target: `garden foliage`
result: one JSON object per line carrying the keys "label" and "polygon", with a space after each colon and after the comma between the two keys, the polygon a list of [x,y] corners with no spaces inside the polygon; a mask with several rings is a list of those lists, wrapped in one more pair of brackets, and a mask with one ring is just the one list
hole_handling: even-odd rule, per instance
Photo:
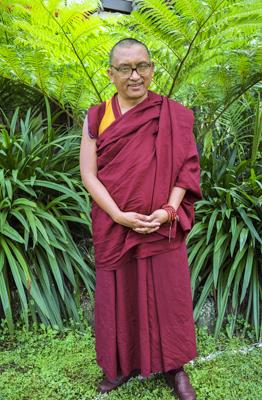
{"label": "garden foliage", "polygon": [[11,332],[14,328],[14,312],[18,310],[27,327],[29,326],[29,314],[35,322],[38,316],[43,323],[63,329],[63,318],[79,321],[80,289],[85,287],[91,295],[94,288],[94,274],[91,257],[80,252],[75,240],[77,236],[73,232],[83,227],[87,237],[90,231],[89,204],[89,197],[79,181],[78,168],[79,135],[75,131],[54,130],[48,103],[47,104],[47,120],[29,109],[24,119],[19,119],[19,109],[17,109],[10,122],[3,114],[4,125],[0,129],[0,296],[2,308]]}
{"label": "garden foliage", "polygon": [[[94,0],[66,7],[56,0],[36,0],[30,7],[27,0],[19,0],[10,5],[7,0],[0,3],[0,78],[11,91],[12,85],[22,85],[32,102],[32,91],[45,96],[68,115],[71,123],[81,126],[85,109],[110,97],[114,91],[107,78],[108,52],[115,42],[124,37],[131,36],[144,41],[151,50],[155,66],[155,73],[151,89],[176,99],[194,110],[195,120],[195,131],[201,158],[203,200],[196,205],[196,224],[188,238],[189,258],[192,270],[192,285],[196,320],[207,297],[212,296],[215,300],[217,316],[215,329],[217,335],[227,315],[232,314],[231,323],[228,329],[229,336],[234,333],[236,316],[240,313],[255,326],[257,338],[261,337],[262,262],[261,257],[261,157],[260,146],[262,122],[258,92],[261,88],[261,37],[258,30],[262,20],[262,8],[259,0],[247,0],[239,2],[230,0],[168,0],[134,0],[135,10],[131,15],[103,18],[94,12],[99,3]],[[73,180],[64,169],[66,163],[62,163],[63,178],[57,173],[57,164],[48,164],[48,175],[43,168],[48,183],[59,181],[60,187],[70,191],[70,207],[78,195],[82,199],[78,204],[74,204],[72,213],[84,222],[86,217],[78,217],[90,211],[87,198],[82,190],[77,165],[73,167]],[[27,201],[39,202],[47,189],[45,185],[33,186],[31,176],[26,176],[24,184],[29,191],[26,195]],[[17,112],[14,117],[13,127],[5,136],[15,135],[15,148],[27,147],[29,161],[33,164],[33,158],[29,158],[31,137],[23,144],[22,126],[18,135]],[[73,143],[58,134],[53,140],[62,140],[54,148],[48,145],[51,162],[54,149],[61,145],[60,154],[64,161],[72,158],[68,149]],[[7,183],[1,184],[5,188],[4,196],[15,202],[22,187],[10,198],[11,177],[10,170],[0,164]],[[53,271],[52,279],[56,282],[56,293],[63,299],[62,283]],[[61,192],[48,186],[54,203],[61,197]],[[59,223],[67,214],[66,208],[59,207]],[[31,228],[28,241],[36,247],[36,238]],[[52,267],[46,253],[46,258],[39,268]],[[0,98],[4,103],[8,104],[8,96],[2,91]],[[37,172],[36,183],[44,178]],[[73,140],[75,156],[78,146]],[[16,228],[11,219],[9,224],[12,229]],[[13,168],[19,170],[20,166],[16,164]],[[34,163],[32,170],[38,171]],[[5,276],[6,285],[10,278]],[[4,294],[10,300],[10,293]],[[6,259],[6,269],[10,262]]]}

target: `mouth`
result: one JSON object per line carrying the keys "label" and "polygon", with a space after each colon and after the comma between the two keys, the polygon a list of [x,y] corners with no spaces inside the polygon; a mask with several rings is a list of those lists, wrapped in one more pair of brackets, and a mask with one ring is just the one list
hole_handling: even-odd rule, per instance
{"label": "mouth", "polygon": [[141,83],[131,84],[127,85],[132,88],[137,88],[142,86],[143,84],[143,82],[139,82]]}

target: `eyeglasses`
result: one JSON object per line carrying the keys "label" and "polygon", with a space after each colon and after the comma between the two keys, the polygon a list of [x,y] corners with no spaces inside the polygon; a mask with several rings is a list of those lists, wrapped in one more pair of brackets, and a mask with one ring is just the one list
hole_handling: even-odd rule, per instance
{"label": "eyeglasses", "polygon": [[117,71],[118,71],[119,75],[124,78],[127,78],[131,76],[134,70],[140,75],[142,76],[147,74],[153,64],[151,61],[150,63],[142,62],[144,63],[140,63],[134,68],[128,65],[123,65],[119,67],[116,67],[112,65],[109,66],[113,68]]}

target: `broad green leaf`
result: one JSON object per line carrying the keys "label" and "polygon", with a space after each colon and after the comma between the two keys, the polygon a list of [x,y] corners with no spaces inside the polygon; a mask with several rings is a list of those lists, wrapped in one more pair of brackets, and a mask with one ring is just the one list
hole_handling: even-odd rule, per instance
{"label": "broad green leaf", "polygon": [[65,215],[61,215],[59,218],[59,220],[68,221],[70,221],[83,224],[89,226],[88,222],[85,220],[81,218],[73,216]]}
{"label": "broad green leaf", "polygon": [[43,219],[47,220],[48,221],[53,225],[59,230],[59,234],[63,236],[62,237],[66,239],[66,236],[64,232],[64,226],[50,213],[43,210],[38,209],[36,215],[37,215]]}
{"label": "broad green leaf", "polygon": [[224,241],[227,239],[228,235],[227,233],[222,233],[224,232],[219,231],[216,236],[215,241],[214,252],[220,251],[219,250],[221,247]]}
{"label": "broad green leaf", "polygon": [[8,241],[8,244],[11,249],[16,257],[16,258],[23,270],[26,281],[26,287],[29,291],[30,290],[31,282],[31,276],[29,268],[27,263],[24,257],[21,252],[12,242]]}
{"label": "broad green leaf", "polygon": [[239,305],[239,287],[240,281],[242,277],[243,272],[245,265],[245,258],[243,258],[240,262],[240,263],[237,269],[234,281],[233,291],[232,298],[232,306],[234,310],[238,310],[237,309]]}
{"label": "broad green leaf", "polygon": [[217,232],[219,232],[223,225],[223,220],[217,220],[216,222],[216,226]]}
{"label": "broad green leaf", "polygon": [[216,339],[219,333],[223,322],[224,316],[228,303],[230,292],[230,285],[227,285],[224,291],[221,304],[220,312],[218,312],[218,314],[215,327],[215,332],[214,332]]}
{"label": "broad green leaf", "polygon": [[235,247],[239,237],[240,233],[242,230],[244,226],[244,223],[241,221],[237,226],[235,230],[234,231],[234,235],[232,231],[232,237],[230,247],[230,252],[232,258],[235,250]]}
{"label": "broad green leaf", "polygon": [[259,340],[260,330],[260,312],[261,300],[260,296],[261,290],[259,283],[259,278],[257,272],[257,268],[253,268],[252,275],[252,283],[251,288],[253,300],[253,319],[256,335],[256,339]]}
{"label": "broad green leaf", "polygon": [[41,233],[42,232],[39,232],[38,237],[38,243],[36,244],[41,245],[36,247],[40,247],[41,246],[45,252],[49,254],[52,258],[53,256],[53,252],[52,248],[53,246],[53,242],[52,245],[49,245],[43,237]]}
{"label": "broad green leaf", "polygon": [[223,234],[220,230],[216,236],[214,244],[213,259],[213,271],[214,287],[217,288],[217,284],[219,273],[220,268],[222,265],[223,261],[222,252],[226,251],[227,247],[227,243],[225,243],[226,239],[228,239],[228,235],[227,233]]}
{"label": "broad green leaf", "polygon": [[199,223],[195,223],[193,227],[189,233],[187,239],[187,241],[189,241],[193,239],[193,238],[197,236],[201,233],[206,229],[206,225],[201,222],[197,222]]}
{"label": "broad green leaf", "polygon": [[35,224],[37,228],[41,233],[43,237],[50,246],[50,243],[49,238],[44,225],[42,223],[40,219],[35,215],[34,217],[35,219]]}
{"label": "broad green leaf", "polygon": [[226,204],[228,208],[228,209],[232,209],[232,204],[230,192],[227,192],[226,195]]}
{"label": "broad green leaf", "polygon": [[65,302],[67,310],[71,317],[72,319],[73,317],[74,321],[80,321],[78,311],[76,306],[75,297],[75,296],[73,297],[67,287],[65,287],[66,294],[65,297]]}
{"label": "broad green leaf", "polygon": [[21,224],[24,228],[25,230],[29,232],[29,226],[26,220],[22,214],[22,213],[16,210],[17,209],[12,209],[10,212],[10,214],[14,216]]}
{"label": "broad green leaf", "polygon": [[262,242],[262,240],[258,234],[251,220],[248,216],[243,208],[239,207],[238,210],[239,213],[244,221],[248,227],[252,236],[254,236],[261,244]]}
{"label": "broad green leaf", "polygon": [[[62,251],[64,251],[68,244],[68,241],[66,237],[66,239],[62,239],[64,238],[60,236],[60,230],[59,232],[55,229],[52,230],[50,226],[46,225],[46,230],[49,238],[51,242],[53,247]],[[66,227],[64,231],[68,229]]]}
{"label": "broad green leaf", "polygon": [[8,294],[8,290],[6,285],[7,283],[3,269],[0,273],[0,295],[2,306],[7,322],[9,329],[11,333],[14,333],[14,323],[13,319],[12,310]]}
{"label": "broad green leaf", "polygon": [[43,314],[52,322],[52,320],[55,324],[55,321],[52,315],[52,310],[48,309],[45,299],[44,299],[42,294],[37,283],[36,279],[32,279],[32,281],[30,289],[30,294],[37,305]]}
{"label": "broad green leaf", "polygon": [[49,267],[50,267],[52,271],[56,282],[60,293],[63,300],[64,300],[65,293],[64,290],[64,281],[62,276],[57,262],[56,257],[54,253],[53,253],[52,257],[48,252],[47,255],[49,262]]}
{"label": "broad green leaf", "polygon": [[17,242],[22,243],[24,243],[24,239],[21,236],[14,228],[10,226],[8,222],[6,221],[3,229],[1,233],[5,236],[6,236]]}
{"label": "broad green leaf", "polygon": [[50,291],[46,288],[45,283],[46,281],[42,279],[44,278],[40,275],[39,280],[40,284],[42,288],[45,298],[45,300],[49,310],[52,310],[52,323],[53,327],[55,324],[61,329],[63,329],[63,323],[61,317],[61,309],[59,304],[59,300],[57,296],[56,290],[54,289],[54,285],[52,279],[51,282]]}
{"label": "broad green leaf", "polygon": [[249,231],[248,229],[244,228],[243,228],[240,233],[239,242],[239,250],[241,251],[243,248],[245,244],[248,237]]}
{"label": "broad green leaf", "polygon": [[5,228],[6,222],[8,215],[8,211],[6,210],[4,210],[4,208],[3,204],[1,204],[2,208],[0,215],[0,232],[3,232],[4,228]]}
{"label": "broad green leaf", "polygon": [[11,201],[13,197],[13,191],[11,181],[9,179],[5,178],[5,184],[8,196]]}
{"label": "broad green leaf", "polygon": [[4,266],[5,260],[5,254],[3,250],[4,249],[0,249],[0,272],[1,274]]}
{"label": "broad green leaf", "polygon": [[41,248],[37,248],[35,251],[36,256],[38,263],[40,267],[39,275],[38,275],[40,280],[41,278],[44,282],[41,283],[42,287],[45,287],[46,290],[51,293],[51,286],[52,278],[50,278],[50,275],[52,274],[48,274],[48,259],[45,253]]}
{"label": "broad green leaf", "polygon": [[209,259],[212,253],[213,248],[214,244],[212,243],[211,243],[207,246],[203,245],[203,251],[199,252],[199,257],[196,258],[191,270],[191,278],[192,292],[194,293],[196,282],[197,279],[203,266]]}
{"label": "broad green leaf", "polygon": [[236,256],[232,265],[230,269],[230,273],[229,274],[227,283],[227,287],[230,287],[233,279],[235,275],[237,269],[240,262],[241,261],[243,260],[245,253],[247,250],[247,246],[246,244],[242,250],[237,252]]}
{"label": "broad green leaf", "polygon": [[59,258],[61,257],[59,255],[58,258],[60,265],[62,265],[62,267],[67,277],[75,289],[77,288],[77,283],[75,279],[74,271],[73,270],[71,261],[67,253],[63,251],[62,255],[63,259]]}
{"label": "broad green leaf", "polygon": [[199,317],[199,315],[204,304],[208,296],[212,289],[213,283],[213,278],[212,274],[209,274],[205,282],[205,284],[201,292],[200,298],[199,299],[194,309],[194,320],[196,321]]}
{"label": "broad green leaf", "polygon": [[205,241],[205,237],[202,238],[202,239],[193,244],[190,251],[189,252],[189,256],[188,261],[190,266],[191,265],[193,260],[194,260],[195,256],[199,253],[199,250],[202,246]]}
{"label": "broad green leaf", "polygon": [[19,110],[19,106],[15,111],[12,117],[11,123],[10,126],[10,137],[13,137],[15,133],[16,126],[18,118]]}
{"label": "broad green leaf", "polygon": [[[17,179],[16,184],[19,188],[31,196],[35,197],[36,198],[37,198],[37,194],[36,193],[32,188],[27,185],[25,185],[22,181]],[[17,203],[16,201],[15,199],[16,204],[20,203],[19,200],[21,199],[17,199]],[[28,202],[30,201],[28,200],[27,200]]]}
{"label": "broad green leaf", "polygon": [[219,212],[219,210],[214,210],[212,214],[208,224],[208,228],[206,238],[206,244],[208,244],[213,230],[214,225],[216,221],[217,216]]}
{"label": "broad green leaf", "polygon": [[7,258],[9,266],[12,272],[12,276],[16,285],[18,291],[19,297],[19,299],[24,310],[24,311],[28,311],[28,307],[27,300],[22,281],[20,275],[21,275],[19,267],[16,260],[13,255],[7,243],[1,238],[0,237],[0,242],[3,248]]}
{"label": "broad green leaf", "polygon": [[253,267],[254,251],[253,247],[251,246],[249,246],[246,260],[245,271],[243,280],[241,296],[240,300],[240,304],[242,303],[246,294],[247,289],[249,286],[250,279]]}
{"label": "broad green leaf", "polygon": [[18,198],[14,200],[13,205],[14,206],[27,206],[31,208],[37,208],[37,204],[34,202],[25,198]]}
{"label": "broad green leaf", "polygon": [[30,227],[33,234],[33,248],[34,248],[38,240],[37,228],[36,226],[35,217],[31,210],[26,208],[24,210],[27,217],[28,222]]}
{"label": "broad green leaf", "polygon": [[[85,210],[86,208],[85,204],[80,196],[73,191],[62,185],[58,184],[54,182],[39,180],[37,180],[34,184],[34,186],[41,187],[45,187],[49,189],[54,190],[58,192],[61,192],[68,195],[69,198],[73,198],[79,205],[80,206],[81,204],[82,209]],[[30,183],[25,180],[24,183]]]}

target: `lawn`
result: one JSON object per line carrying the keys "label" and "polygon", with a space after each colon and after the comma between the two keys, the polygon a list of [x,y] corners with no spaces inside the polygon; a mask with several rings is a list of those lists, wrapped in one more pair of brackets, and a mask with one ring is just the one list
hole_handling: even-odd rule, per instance
{"label": "lawn", "polygon": [[[119,399],[130,400],[134,399],[149,400],[174,399],[169,388],[165,384],[161,374],[156,374],[146,379],[139,377],[131,380],[123,386],[107,395],[99,395],[96,391],[96,386],[102,376],[101,372],[95,361],[94,338],[91,327],[87,326],[83,332],[70,327],[63,334],[51,329],[34,329],[28,333],[21,328],[17,329],[14,337],[11,337],[3,326],[0,332],[0,400],[96,400],[103,399],[114,400]],[[262,400],[262,381],[261,377],[262,363],[262,346],[251,347],[251,339],[236,337],[229,339],[223,333],[218,341],[204,329],[197,328],[197,334],[199,357],[192,363],[187,364],[185,368],[190,376],[192,383],[197,390],[197,400]],[[241,352],[243,348],[249,348],[249,351]],[[207,356],[212,354],[211,360]]]}

